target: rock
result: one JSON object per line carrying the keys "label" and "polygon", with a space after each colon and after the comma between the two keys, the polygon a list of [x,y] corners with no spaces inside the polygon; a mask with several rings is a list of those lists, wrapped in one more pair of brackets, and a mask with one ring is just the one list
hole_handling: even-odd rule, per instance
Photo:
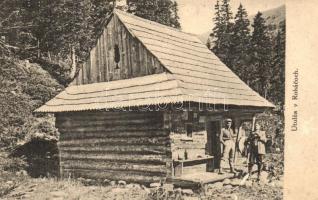
{"label": "rock", "polygon": [[200,198],[198,197],[185,196],[183,197],[182,198],[182,199],[187,200],[200,200]]}
{"label": "rock", "polygon": [[222,188],[227,189],[231,189],[232,187],[232,185],[226,185]]}
{"label": "rock", "polygon": [[178,188],[174,190],[176,192],[181,194],[182,190],[181,188]]}
{"label": "rock", "polygon": [[173,184],[163,184],[162,188],[163,186],[163,190],[164,189],[169,192],[173,191],[174,187]]}
{"label": "rock", "polygon": [[83,183],[86,185],[94,185],[95,181],[96,180],[90,179],[85,179]]}
{"label": "rock", "polygon": [[90,186],[89,188],[91,189],[89,190],[93,192],[98,190],[98,187],[96,186]]}
{"label": "rock", "polygon": [[231,185],[234,186],[239,186],[241,182],[241,180],[239,179],[234,179],[231,181]]}
{"label": "rock", "polygon": [[23,199],[31,199],[31,195],[28,193],[27,193],[23,195],[22,198]]}
{"label": "rock", "polygon": [[137,189],[141,189],[141,186],[138,184],[127,184],[126,187],[127,188],[133,189],[131,188]]}
{"label": "rock", "polygon": [[231,183],[230,179],[224,179],[223,182],[224,185],[229,185]]}
{"label": "rock", "polygon": [[116,181],[111,181],[110,184],[111,186],[115,186],[116,185]]}
{"label": "rock", "polygon": [[268,183],[268,175],[270,175],[266,172],[264,171],[262,172],[261,173],[259,179],[260,179],[260,183]]}
{"label": "rock", "polygon": [[9,185],[13,185],[15,183],[12,181],[7,181],[6,184]]}
{"label": "rock", "polygon": [[124,187],[127,185],[125,181],[121,180],[119,182],[118,180],[118,185]]}
{"label": "rock", "polygon": [[62,197],[62,198],[66,196],[66,193],[62,191],[55,191],[50,193],[53,198],[58,198]]}
{"label": "rock", "polygon": [[24,170],[19,170],[21,171],[17,171],[16,174],[18,176],[26,176],[29,174]]}
{"label": "rock", "polygon": [[194,194],[192,190],[193,189],[183,189],[182,192],[182,194],[191,196],[192,195]]}
{"label": "rock", "polygon": [[85,178],[79,177],[81,178],[77,178],[77,182],[78,181],[82,183],[85,183]]}
{"label": "rock", "polygon": [[29,188],[31,189],[27,190],[27,192],[32,192],[36,189],[33,188]]}
{"label": "rock", "polygon": [[159,183],[151,183],[150,186],[150,188],[156,188],[161,186],[161,184]]}
{"label": "rock", "polygon": [[50,200],[64,200],[64,197],[55,197]]}
{"label": "rock", "polygon": [[253,185],[252,181],[248,180],[245,182],[245,186],[248,187],[252,187]]}
{"label": "rock", "polygon": [[283,188],[283,182],[282,181],[274,180],[276,181],[273,181],[269,184],[273,187],[276,187]]}
{"label": "rock", "polygon": [[26,170],[20,170],[21,175],[25,176],[29,175],[28,174]]}
{"label": "rock", "polygon": [[274,181],[271,182],[267,184],[270,185],[268,186],[275,187],[276,186]]}
{"label": "rock", "polygon": [[104,184],[102,185],[109,185],[111,181],[108,179],[104,179],[102,183]]}
{"label": "rock", "polygon": [[232,194],[231,197],[232,200],[238,200],[238,196],[236,194]]}
{"label": "rock", "polygon": [[141,185],[141,187],[145,192],[149,194],[151,192],[150,189],[143,185]]}
{"label": "rock", "polygon": [[208,188],[210,188],[219,189],[223,187],[223,183],[221,182],[217,182],[213,184],[209,184]]}

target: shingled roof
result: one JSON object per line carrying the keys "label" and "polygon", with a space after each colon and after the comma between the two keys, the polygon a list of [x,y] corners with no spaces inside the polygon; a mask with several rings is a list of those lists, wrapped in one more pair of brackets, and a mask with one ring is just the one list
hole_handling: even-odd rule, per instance
{"label": "shingled roof", "polygon": [[194,35],[169,27],[117,10],[114,13],[129,31],[133,35],[155,56],[168,71],[169,73],[159,74],[123,80],[74,86],[71,86],[36,111],[41,112],[63,112],[72,111],[93,110],[133,106],[152,105],[164,103],[174,103],[187,101],[200,103],[221,104],[244,106],[269,107],[275,107],[269,102],[249,87],[233,72],[224,64]]}

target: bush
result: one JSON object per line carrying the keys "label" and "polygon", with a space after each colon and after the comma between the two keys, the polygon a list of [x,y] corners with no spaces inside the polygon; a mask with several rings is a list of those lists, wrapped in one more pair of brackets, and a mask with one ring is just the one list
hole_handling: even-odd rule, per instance
{"label": "bush", "polygon": [[34,133],[37,132],[45,134],[48,132],[54,132],[53,129],[49,130],[45,130],[38,126],[39,121],[46,120],[53,124],[54,122],[50,116],[34,114],[32,112],[39,107],[59,93],[63,88],[51,75],[36,64],[31,64],[26,61],[18,60],[12,57],[7,57],[5,58],[0,58],[0,139],[0,148],[13,149],[18,143],[23,142],[30,132]]}
{"label": "bush", "polygon": [[13,157],[24,158],[28,165],[26,169],[28,173],[31,177],[40,177],[59,176],[59,161],[58,152],[57,141],[54,137],[50,138],[43,134],[36,137],[32,137],[29,141],[24,144],[17,147],[11,154]]}
{"label": "bush", "polygon": [[25,170],[28,166],[27,162],[25,157],[11,157],[7,154],[3,152],[1,153],[0,154],[0,171],[16,172],[21,170]]}
{"label": "bush", "polygon": [[265,112],[257,116],[257,120],[261,125],[266,133],[267,139],[271,144],[269,146],[269,152],[274,152],[279,149],[280,153],[284,151],[284,116],[280,113],[273,113]]}

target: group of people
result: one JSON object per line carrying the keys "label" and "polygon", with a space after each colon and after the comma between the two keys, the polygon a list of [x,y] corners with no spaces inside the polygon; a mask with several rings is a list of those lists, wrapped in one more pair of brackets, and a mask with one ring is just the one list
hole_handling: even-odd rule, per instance
{"label": "group of people", "polygon": [[[253,166],[256,164],[258,167],[258,178],[259,178],[261,171],[263,167],[263,162],[264,156],[266,152],[265,150],[266,138],[265,131],[261,131],[261,126],[259,123],[255,123],[255,129],[251,131],[247,138],[244,142],[244,144],[247,150],[248,164],[248,173],[251,174]],[[225,120],[225,126],[222,130],[219,138],[221,146],[221,153],[222,153],[219,173],[223,174],[226,163],[227,161],[230,167],[230,171],[234,174],[236,171],[234,167],[234,162],[233,158],[236,151],[236,141],[237,133],[234,132],[232,128],[232,120],[229,118]]]}

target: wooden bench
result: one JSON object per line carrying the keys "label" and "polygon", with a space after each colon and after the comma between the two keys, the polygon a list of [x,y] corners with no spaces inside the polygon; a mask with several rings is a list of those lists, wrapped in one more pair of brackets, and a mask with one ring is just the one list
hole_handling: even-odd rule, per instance
{"label": "wooden bench", "polygon": [[213,170],[213,165],[214,157],[212,156],[204,156],[206,157],[192,159],[182,160],[173,160],[173,164],[174,174],[175,177],[180,177],[183,173],[183,168],[188,166],[192,166],[206,163],[207,164],[206,171],[210,171]]}

